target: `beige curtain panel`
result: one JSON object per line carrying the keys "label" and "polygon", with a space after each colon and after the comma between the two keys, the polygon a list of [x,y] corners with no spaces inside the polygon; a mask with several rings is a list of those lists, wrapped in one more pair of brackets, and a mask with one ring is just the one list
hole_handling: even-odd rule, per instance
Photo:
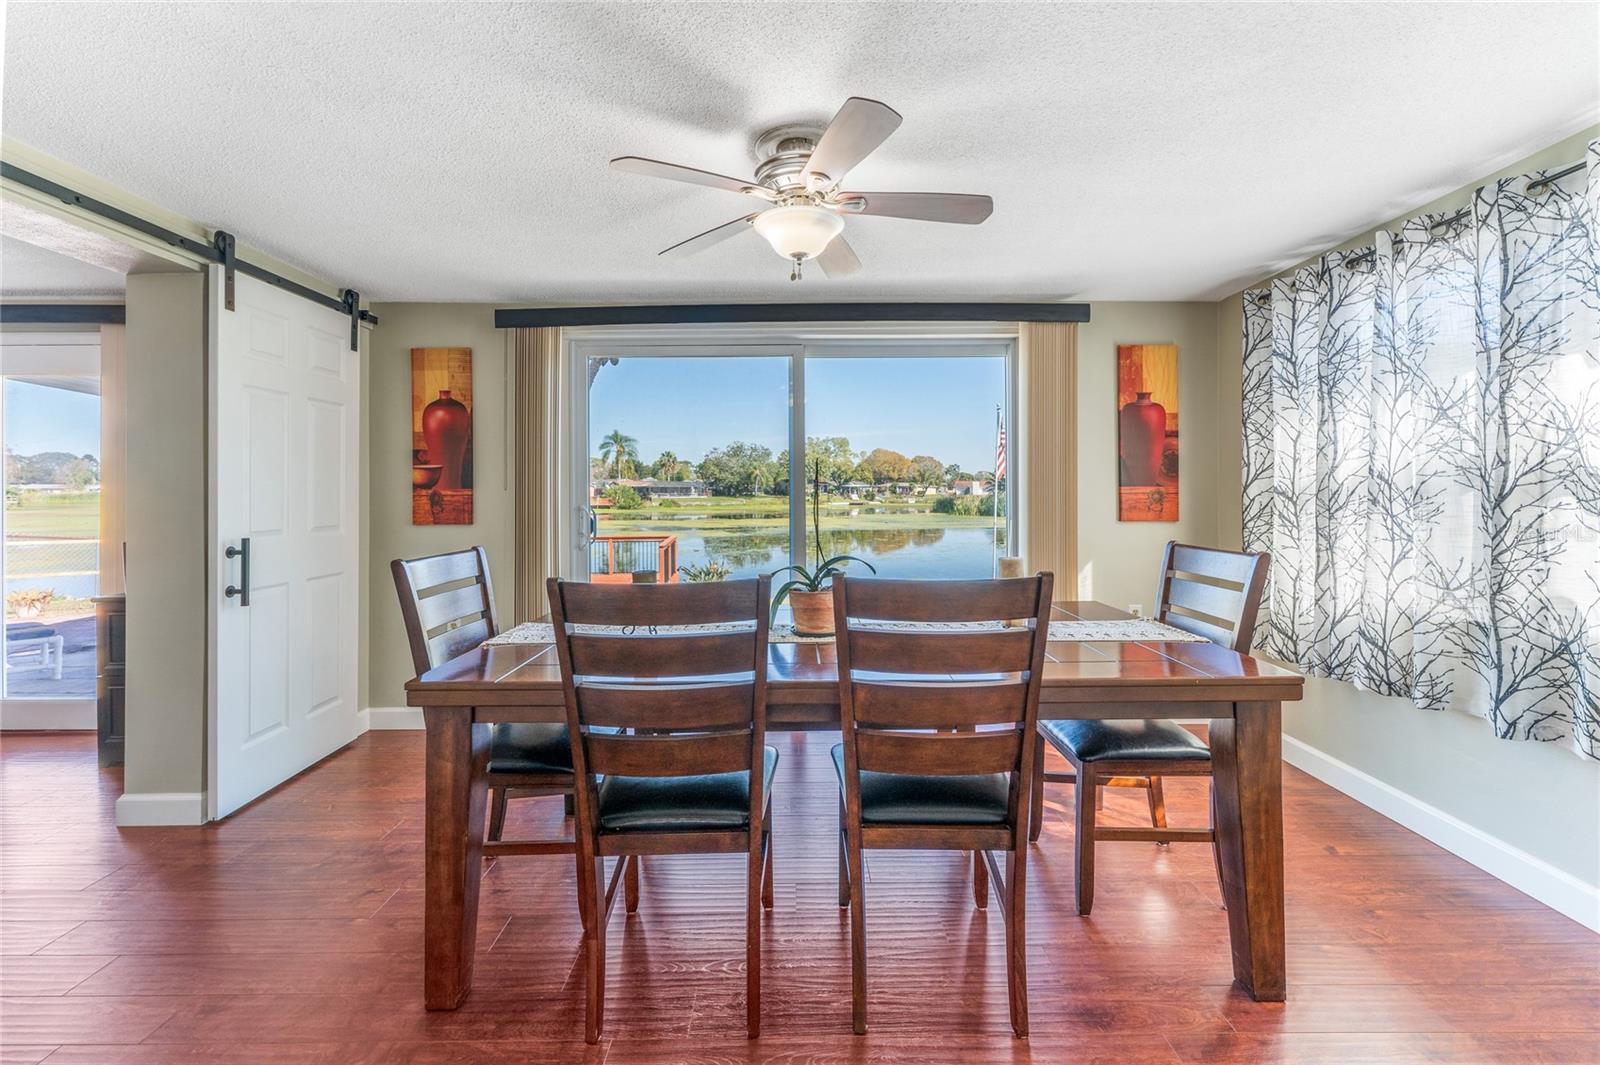
{"label": "beige curtain panel", "polygon": [[125,506],[127,470],[126,455],[126,388],[125,325],[108,324],[100,326],[101,446],[99,516],[99,595],[119,595],[125,592],[124,553],[126,538]]}
{"label": "beige curtain panel", "polygon": [[1019,324],[1021,449],[1020,457],[1025,464],[1024,488],[1027,498],[1020,500],[1020,523],[1025,565],[1029,571],[1048,570],[1054,572],[1057,598],[1068,599],[1077,597],[1077,497],[1076,383],[1077,327],[1075,323],[1027,322]]}
{"label": "beige curtain panel", "polygon": [[538,619],[548,612],[545,579],[557,573],[558,519],[556,501],[564,446],[559,422],[561,367],[561,331],[558,327],[513,330],[514,537],[514,606],[516,622]]}

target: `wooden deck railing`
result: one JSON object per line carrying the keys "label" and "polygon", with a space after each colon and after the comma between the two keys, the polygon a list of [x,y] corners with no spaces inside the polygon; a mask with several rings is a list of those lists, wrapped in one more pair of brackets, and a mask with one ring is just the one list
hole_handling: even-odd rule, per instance
{"label": "wooden deck railing", "polygon": [[590,543],[590,581],[596,583],[675,583],[679,581],[676,536],[671,534],[618,534],[595,536]]}

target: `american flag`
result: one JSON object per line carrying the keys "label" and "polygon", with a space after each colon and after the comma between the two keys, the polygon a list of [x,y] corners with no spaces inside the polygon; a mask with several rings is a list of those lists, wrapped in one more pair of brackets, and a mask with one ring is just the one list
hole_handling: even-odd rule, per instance
{"label": "american flag", "polygon": [[997,407],[998,435],[995,468],[995,478],[997,482],[1006,476],[1006,436],[1003,419],[1003,415]]}

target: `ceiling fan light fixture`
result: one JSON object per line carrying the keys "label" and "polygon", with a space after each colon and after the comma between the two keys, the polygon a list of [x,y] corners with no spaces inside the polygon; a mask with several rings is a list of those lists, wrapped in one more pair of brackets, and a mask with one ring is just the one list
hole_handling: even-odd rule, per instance
{"label": "ceiling fan light fixture", "polygon": [[802,205],[792,205],[768,209],[757,215],[752,223],[754,227],[779,255],[791,260],[802,261],[816,258],[844,228],[844,222],[838,215],[821,207]]}

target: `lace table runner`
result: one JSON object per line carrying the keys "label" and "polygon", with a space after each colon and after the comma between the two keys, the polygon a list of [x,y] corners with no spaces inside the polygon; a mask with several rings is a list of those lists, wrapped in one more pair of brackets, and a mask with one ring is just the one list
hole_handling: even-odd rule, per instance
{"label": "lace table runner", "polygon": [[[1049,640],[1059,642],[1127,642],[1168,641],[1205,643],[1206,639],[1148,618],[1104,621],[1050,621]],[[553,642],[553,628],[549,622],[526,622],[485,641],[489,645],[536,644]],[[738,623],[651,627],[641,634],[668,634],[720,632],[749,630],[749,625]],[[930,624],[879,622],[873,628],[899,628],[941,631],[967,631],[998,628],[996,623],[954,623]],[[776,643],[810,643],[833,642],[833,636],[806,636],[795,633],[791,625],[782,624],[771,627],[770,641]],[[578,626],[579,631],[636,634],[636,629],[601,626]]]}

